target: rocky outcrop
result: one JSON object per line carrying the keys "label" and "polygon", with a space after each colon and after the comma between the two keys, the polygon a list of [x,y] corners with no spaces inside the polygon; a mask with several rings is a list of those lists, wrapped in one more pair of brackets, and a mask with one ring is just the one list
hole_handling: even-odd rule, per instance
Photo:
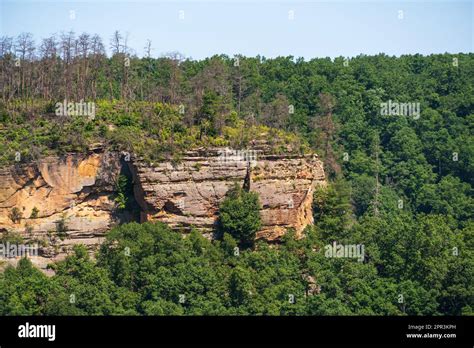
{"label": "rocky outcrop", "polygon": [[99,244],[105,233],[114,222],[114,214],[115,204],[114,199],[115,183],[121,167],[118,153],[102,152],[85,155],[70,154],[61,158],[55,157],[45,158],[40,162],[12,166],[0,169],[0,231],[4,234],[11,231],[19,233],[25,243],[34,243],[40,246],[39,254],[34,262],[44,267],[47,262],[63,257],[72,246],[79,243],[93,247]]}
{"label": "rocky outcrop", "polygon": [[257,233],[257,237],[272,241],[280,238],[288,228],[294,228],[299,235],[307,225],[313,224],[312,204],[314,187],[318,185],[324,185],[325,179],[322,162],[315,156],[288,157],[280,156],[268,156],[262,155],[252,172],[250,190],[258,193],[262,206],[261,214],[263,226],[262,230]]}
{"label": "rocky outcrop", "polygon": [[256,150],[248,156],[249,152],[234,153],[229,149],[200,149],[188,152],[178,164],[166,161],[148,164],[138,158],[125,159],[121,154],[98,148],[87,155],[70,154],[62,157],[50,157],[34,163],[12,166],[0,169],[0,235],[16,231],[27,242],[37,242],[40,246],[39,255],[32,260],[42,268],[49,262],[63,258],[74,244],[87,244],[92,251],[100,244],[107,230],[119,221],[130,221],[134,216],[118,211],[115,199],[117,177],[122,173],[129,175],[134,187],[134,201],[139,205],[141,212],[140,221],[161,221],[176,229],[185,231],[195,228],[210,236],[217,218],[219,204],[233,184],[245,185],[259,194],[261,205],[262,229],[256,237],[275,242],[291,227],[299,233],[312,222],[312,195],[315,185],[324,184],[324,173],[321,161],[315,156],[279,156],[266,154],[265,150]]}
{"label": "rocky outcrop", "polygon": [[315,185],[324,183],[324,173],[321,161],[315,156],[283,156],[267,155],[262,151],[236,153],[229,149],[208,149],[188,153],[178,165],[167,162],[146,165],[140,161],[136,161],[132,170],[135,174],[136,194],[142,209],[142,221],[162,221],[175,228],[189,229],[196,228],[206,233],[211,232],[216,221],[219,205],[232,185],[236,182],[242,185],[247,179],[251,190],[259,194],[261,206],[262,229],[256,236],[271,241],[279,239],[289,228],[294,228],[299,233],[309,224],[313,223],[312,216],[312,195]]}

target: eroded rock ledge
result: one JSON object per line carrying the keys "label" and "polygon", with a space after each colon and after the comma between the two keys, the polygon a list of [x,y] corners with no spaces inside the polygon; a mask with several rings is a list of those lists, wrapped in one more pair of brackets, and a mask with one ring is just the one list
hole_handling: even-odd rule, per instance
{"label": "eroded rock ledge", "polygon": [[[39,162],[0,168],[0,234],[11,232],[19,233],[25,241],[34,241],[40,245],[39,256],[31,258],[33,262],[43,269],[49,262],[63,258],[74,244],[82,243],[94,249],[100,244],[107,230],[117,223],[134,219],[132,215],[117,211],[115,199],[117,177],[123,172],[129,173],[134,186],[134,198],[140,207],[140,221],[163,221],[173,228],[185,231],[194,227],[206,234],[210,234],[217,218],[219,204],[227,192],[236,182],[242,185],[247,180],[251,191],[258,192],[262,206],[261,214],[263,226],[256,236],[269,241],[276,241],[290,228],[294,228],[299,234],[308,224],[312,224],[312,193],[316,185],[324,184],[325,180],[322,163],[315,155],[295,156],[266,155],[263,150],[256,150],[256,159],[251,162],[237,158],[222,157],[224,152],[230,149],[199,149],[187,153],[179,164],[164,162],[148,164],[133,156],[127,162],[120,153],[100,149],[87,155],[70,154],[61,158],[53,157],[45,158]],[[21,221],[12,221],[11,212],[16,207],[22,216]],[[65,231],[57,232],[62,223],[66,226]],[[37,216],[33,213],[35,206],[38,211]]]}
{"label": "eroded rock ledge", "polygon": [[174,165],[168,162],[154,164],[150,166],[138,160],[133,164],[137,191],[135,195],[140,197],[139,201],[142,209],[142,221],[162,221],[175,228],[197,228],[206,233],[212,230],[217,217],[219,204],[235,181],[241,185],[246,179],[250,181],[250,190],[258,193],[262,207],[261,213],[263,228],[256,236],[273,242],[284,234],[287,228],[294,228],[300,233],[307,225],[312,223],[312,195],[315,185],[324,183],[324,173],[321,161],[315,156],[283,156],[267,155],[257,150],[256,160],[251,162],[235,159],[223,160],[222,149],[189,152],[178,165]]}

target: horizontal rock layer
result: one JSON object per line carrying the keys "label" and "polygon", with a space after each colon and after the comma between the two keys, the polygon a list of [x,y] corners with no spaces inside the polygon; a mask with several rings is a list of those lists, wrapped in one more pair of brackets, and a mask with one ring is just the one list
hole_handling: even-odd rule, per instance
{"label": "horizontal rock layer", "polygon": [[271,241],[278,239],[289,228],[293,228],[300,232],[309,224],[313,223],[312,216],[312,193],[316,184],[324,183],[324,173],[321,161],[315,156],[296,156],[292,157],[267,155],[259,151],[249,156],[225,156],[225,149],[210,149],[190,153],[178,164],[174,165],[168,162],[147,165],[140,161],[133,163],[137,193],[142,209],[142,221],[162,221],[173,227],[188,229],[193,227],[209,233],[215,224],[218,212],[218,207],[228,191],[236,182],[242,185],[245,180],[250,180],[250,190],[258,193],[262,207],[261,214],[263,228],[256,236]]}

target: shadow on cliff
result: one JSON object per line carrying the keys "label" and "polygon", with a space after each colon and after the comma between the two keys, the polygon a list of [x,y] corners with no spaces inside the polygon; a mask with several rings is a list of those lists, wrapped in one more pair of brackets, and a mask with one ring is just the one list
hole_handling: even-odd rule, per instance
{"label": "shadow on cliff", "polygon": [[142,208],[135,197],[134,186],[134,176],[132,172],[133,167],[129,166],[129,163],[123,159],[121,159],[120,173],[116,185],[116,196],[115,200],[117,207],[113,213],[113,217],[118,224],[121,224],[131,222],[141,222],[141,218]]}

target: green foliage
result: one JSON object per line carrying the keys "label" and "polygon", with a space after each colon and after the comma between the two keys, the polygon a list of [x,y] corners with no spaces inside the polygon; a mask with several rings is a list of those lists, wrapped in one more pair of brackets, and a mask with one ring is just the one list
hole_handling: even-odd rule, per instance
{"label": "green foliage", "polygon": [[13,223],[20,223],[23,218],[23,214],[21,210],[17,207],[13,207],[9,213],[8,215],[10,219]]}
{"label": "green foliage", "polygon": [[34,206],[31,212],[30,219],[35,219],[37,218],[39,213],[39,209],[35,206],[35,208]]}
{"label": "green foliage", "polygon": [[[160,103],[140,101],[96,100],[96,117],[92,120],[81,116],[65,117],[59,123],[56,115],[44,114],[40,117],[35,117],[35,113],[42,113],[46,101],[38,100],[30,107],[31,116],[23,117],[24,106],[13,101],[9,101],[8,108],[13,120],[7,120],[8,127],[0,128],[0,150],[4,155],[0,157],[0,164],[11,164],[15,162],[16,151],[21,154],[21,162],[27,161],[50,155],[63,155],[70,152],[87,153],[90,144],[101,143],[115,150],[123,150],[141,156],[147,161],[152,161],[178,158],[184,151],[197,147],[232,146],[236,148],[245,148],[250,141],[266,140],[271,129],[261,125],[249,124],[235,118],[235,113],[231,112],[221,103],[221,99],[212,100],[214,94],[210,93],[201,109],[196,113],[196,125],[187,125],[179,111],[179,106]],[[279,146],[274,147],[274,152],[308,152],[309,148],[301,137],[281,130],[272,133],[272,141]]]}
{"label": "green foliage", "polygon": [[128,201],[128,199],[126,195],[127,193],[127,189],[129,185],[127,177],[124,175],[119,175],[116,186],[117,196],[115,199],[116,204],[117,202],[118,209],[125,209]]}
{"label": "green foliage", "polygon": [[23,243],[23,239],[20,233],[7,230],[7,231],[2,233],[0,236],[0,241],[1,243],[5,243],[9,242],[10,243],[19,244]]}
{"label": "green foliage", "polygon": [[322,238],[329,241],[330,238],[339,237],[343,237],[347,232],[347,227],[351,224],[352,216],[351,217],[352,208],[350,202],[350,187],[345,181],[337,181],[326,187],[319,187],[315,190],[313,207],[315,220],[318,221],[317,227],[320,228]]}
{"label": "green foliage", "polygon": [[56,231],[58,235],[62,240],[66,237],[68,229],[67,222],[67,216],[64,214],[63,214],[60,219],[56,221]]}
{"label": "green foliage", "polygon": [[42,314],[43,306],[49,293],[50,285],[47,277],[39,270],[33,266],[29,260],[24,258],[20,260],[16,268],[8,267],[0,276],[0,315],[38,315]]}
{"label": "green foliage", "polygon": [[246,247],[253,246],[256,233],[261,228],[260,207],[258,196],[255,192],[248,192],[244,190],[236,183],[233,188],[229,190],[226,197],[221,204],[219,208],[219,218],[218,222],[219,228],[222,233],[228,233],[233,237],[239,241],[241,246]]}
{"label": "green foliage", "polygon": [[202,134],[209,135],[215,135],[216,133],[215,123],[219,113],[219,107],[222,102],[219,97],[215,92],[211,91],[206,91],[203,97],[203,103],[199,111],[198,116],[196,121],[200,126],[201,138]]}
{"label": "green foliage", "polygon": [[[84,246],[76,246],[73,253],[55,265],[56,274],[49,279],[32,266],[29,260],[23,259],[16,268],[9,266],[0,276],[0,315],[355,315],[405,315],[472,314],[473,299],[472,225],[468,239],[459,240],[459,233],[449,232],[442,216],[421,215],[416,222],[401,222],[407,218],[393,216],[393,221],[386,222],[378,217],[368,216],[358,225],[353,225],[353,233],[345,239],[346,244],[358,240],[365,244],[367,250],[364,262],[346,258],[326,258],[323,247],[326,243],[314,227],[308,227],[304,232],[304,238],[296,239],[293,233],[288,234],[277,249],[264,242],[258,242],[255,249],[239,250],[236,242],[229,234],[225,234],[222,241],[208,241],[195,230],[185,237],[161,223],[125,224],[111,229],[94,262]],[[397,232],[387,234],[381,233],[391,225],[397,226]],[[457,257],[452,252],[452,245],[459,246],[460,253]]]}

